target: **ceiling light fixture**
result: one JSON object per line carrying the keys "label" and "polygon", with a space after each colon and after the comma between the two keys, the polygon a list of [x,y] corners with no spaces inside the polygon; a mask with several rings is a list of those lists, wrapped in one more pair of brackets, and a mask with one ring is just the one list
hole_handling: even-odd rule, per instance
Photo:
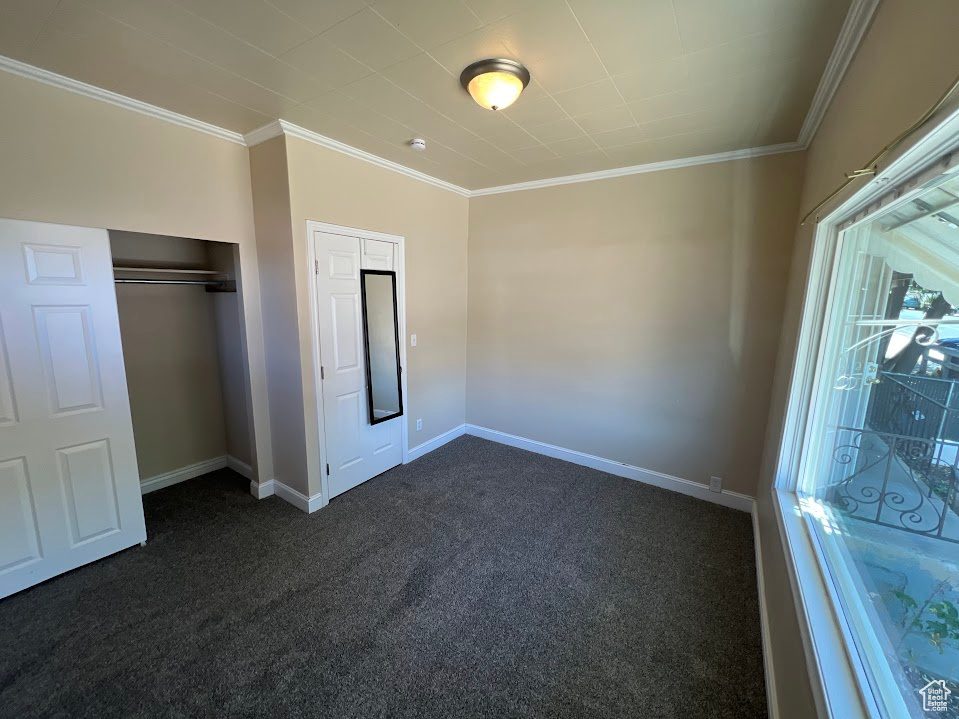
{"label": "ceiling light fixture", "polygon": [[487,109],[501,110],[513,104],[530,81],[529,71],[518,62],[505,59],[488,59],[473,63],[463,70],[460,77],[461,84],[479,105]]}

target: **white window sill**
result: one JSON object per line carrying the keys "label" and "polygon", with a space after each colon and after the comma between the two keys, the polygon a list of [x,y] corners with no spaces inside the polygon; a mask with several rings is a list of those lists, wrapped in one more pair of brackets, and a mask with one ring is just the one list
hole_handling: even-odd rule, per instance
{"label": "white window sill", "polygon": [[850,648],[854,646],[850,631],[838,609],[839,605],[831,582],[822,569],[820,550],[811,534],[795,493],[777,489],[773,491],[774,511],[786,557],[786,562],[806,656],[807,668],[819,715],[836,719],[863,719],[881,716],[875,699],[869,691],[864,668],[858,656]]}

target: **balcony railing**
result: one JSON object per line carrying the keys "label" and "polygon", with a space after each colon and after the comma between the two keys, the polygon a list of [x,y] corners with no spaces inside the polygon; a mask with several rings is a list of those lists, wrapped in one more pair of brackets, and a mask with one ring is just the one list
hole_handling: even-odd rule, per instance
{"label": "balcony railing", "polygon": [[863,521],[959,544],[959,390],[954,389],[957,382],[919,375],[881,373],[879,383],[874,386],[865,415],[864,428],[837,427],[832,456],[838,481],[830,486],[825,499],[844,514]]}

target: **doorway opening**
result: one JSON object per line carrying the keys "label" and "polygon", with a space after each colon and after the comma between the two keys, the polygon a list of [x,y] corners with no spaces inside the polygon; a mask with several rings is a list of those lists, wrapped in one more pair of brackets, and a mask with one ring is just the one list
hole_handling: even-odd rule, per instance
{"label": "doorway opening", "polygon": [[404,462],[408,446],[406,358],[404,243],[401,237],[309,221],[307,227],[311,274],[311,299],[314,331],[313,356],[316,373],[322,503]]}
{"label": "doorway opening", "polygon": [[240,269],[238,248],[235,244],[111,230],[109,234],[121,337],[142,493],[146,493],[229,466],[248,480],[253,477],[253,432],[249,409],[249,393],[242,332],[242,299],[236,288]]}

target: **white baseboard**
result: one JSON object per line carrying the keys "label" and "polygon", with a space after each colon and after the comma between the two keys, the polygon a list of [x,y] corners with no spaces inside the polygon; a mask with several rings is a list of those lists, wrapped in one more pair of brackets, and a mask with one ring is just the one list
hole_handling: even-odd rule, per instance
{"label": "white baseboard", "polygon": [[403,463],[408,463],[428,453],[465,434],[467,425],[463,424],[457,427],[429,440],[409,449]]}
{"label": "white baseboard", "polygon": [[269,481],[258,483],[252,480],[250,483],[250,491],[253,496],[258,499],[262,499],[273,496],[275,493],[275,480],[267,480]]}
{"label": "white baseboard", "polygon": [[[680,493],[741,511],[752,512],[753,497],[726,490],[719,493],[713,492],[706,486],[698,483],[630,465],[471,424],[464,424],[450,430],[407,451],[404,463],[409,463],[461,436],[468,434],[541,454]],[[305,512],[312,512],[323,507],[321,494],[308,497],[274,479],[261,484],[251,483],[251,493],[258,498],[276,495]]]}
{"label": "white baseboard", "polygon": [[304,512],[311,513],[323,507],[322,496],[318,494],[309,497],[290,487],[274,479],[259,483],[251,481],[250,486],[250,492],[256,499],[264,499],[275,495]]}
{"label": "white baseboard", "polygon": [[735,492],[724,490],[720,493],[712,492],[706,485],[661,473],[541,442],[467,423],[465,433],[486,439],[559,459],[690,496],[744,512],[751,512],[754,498]]}
{"label": "white baseboard", "polygon": [[226,457],[227,467],[249,480],[253,481],[253,469],[251,465],[244,462],[231,455],[227,454]]}
{"label": "white baseboard", "polygon": [[204,461],[145,479],[140,481],[141,495],[188,480],[207,473],[227,467],[227,456],[221,456]]}
{"label": "white baseboard", "polygon": [[[245,471],[252,475],[250,466],[227,455],[202,462],[170,472],[155,476],[141,482],[141,493],[145,494],[228,466],[242,475]],[[262,483],[250,482],[250,493],[259,500],[275,495],[307,513],[311,513],[323,507],[321,494],[309,497],[273,479]]]}
{"label": "white baseboard", "polygon": [[758,598],[760,614],[763,656],[768,715],[769,719],[779,719],[779,708],[776,687],[776,681],[768,619],[767,604],[762,559],[758,511],[754,501],[752,512],[752,519],[754,540]]}
{"label": "white baseboard", "polygon": [[302,511],[309,513],[316,511],[324,506],[321,493],[309,497],[290,487],[276,480],[272,480],[274,494]]}

